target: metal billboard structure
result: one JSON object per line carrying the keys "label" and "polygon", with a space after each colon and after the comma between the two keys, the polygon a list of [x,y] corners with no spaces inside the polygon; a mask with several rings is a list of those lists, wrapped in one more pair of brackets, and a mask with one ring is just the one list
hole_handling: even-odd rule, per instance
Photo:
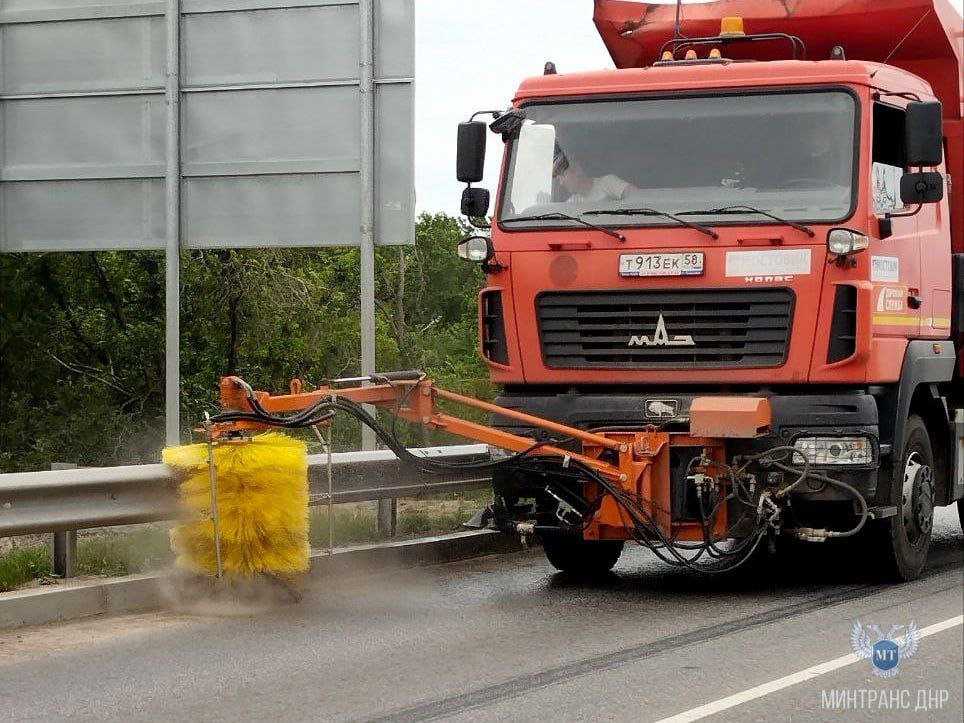
{"label": "metal billboard structure", "polygon": [[166,250],[167,263],[167,442],[178,438],[179,346],[179,254],[181,249],[264,247],[360,246],[361,250],[362,374],[374,373],[374,245],[414,242],[414,0],[0,0],[0,252],[119,250]]}

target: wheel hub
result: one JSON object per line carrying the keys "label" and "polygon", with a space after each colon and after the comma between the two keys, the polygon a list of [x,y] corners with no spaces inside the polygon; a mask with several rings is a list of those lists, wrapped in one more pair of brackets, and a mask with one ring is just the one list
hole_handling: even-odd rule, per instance
{"label": "wheel hub", "polygon": [[924,464],[919,454],[915,452],[908,457],[904,470],[903,482],[902,513],[905,529],[911,542],[915,542],[931,532],[933,521],[934,497],[933,472],[930,466]]}

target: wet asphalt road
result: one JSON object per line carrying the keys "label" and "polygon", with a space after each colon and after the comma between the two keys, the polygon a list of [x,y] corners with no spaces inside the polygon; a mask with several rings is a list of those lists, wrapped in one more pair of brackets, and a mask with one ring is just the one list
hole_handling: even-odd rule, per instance
{"label": "wet asphalt road", "polygon": [[[0,634],[0,716],[7,720],[101,719],[230,721],[251,720],[584,720],[657,721],[850,653],[849,633],[854,617],[886,628],[915,619],[922,628],[962,614],[964,542],[955,511],[940,509],[929,569],[920,581],[895,587],[871,584],[829,548],[812,548],[814,555],[787,557],[772,569],[711,579],[667,568],[638,547],[627,551],[611,577],[594,584],[579,583],[553,573],[539,550],[454,564],[315,582],[303,603],[270,608],[121,616]],[[964,628],[957,626],[925,638],[898,677],[886,682],[872,675],[870,662],[863,661],[745,702],[714,716],[714,720],[964,720]],[[841,710],[825,707],[826,691],[896,691],[889,700],[910,702],[907,710],[871,708]],[[949,692],[939,709],[915,710],[919,690]]]}

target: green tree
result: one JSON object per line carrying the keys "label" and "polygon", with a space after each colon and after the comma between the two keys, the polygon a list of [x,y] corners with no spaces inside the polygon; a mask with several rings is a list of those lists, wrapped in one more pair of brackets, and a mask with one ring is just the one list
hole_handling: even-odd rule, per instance
{"label": "green tree", "polygon": [[[164,345],[163,256],[147,252],[0,255],[0,471],[44,469],[57,460],[99,465],[156,461],[163,441]],[[327,379],[359,372],[358,249],[288,250],[198,250],[182,254],[181,330],[182,421],[193,422],[216,407],[219,376],[237,372],[259,388],[282,391],[295,376],[311,387]],[[378,249],[377,357],[380,369],[422,368],[446,387],[476,395],[489,396],[493,391],[477,351],[476,295],[483,281],[478,266],[458,260],[453,249],[466,230],[459,220],[441,213],[418,218],[415,246]],[[354,448],[359,442],[357,426],[340,423],[336,428],[339,447]],[[411,430],[404,437],[407,443],[432,439]]]}

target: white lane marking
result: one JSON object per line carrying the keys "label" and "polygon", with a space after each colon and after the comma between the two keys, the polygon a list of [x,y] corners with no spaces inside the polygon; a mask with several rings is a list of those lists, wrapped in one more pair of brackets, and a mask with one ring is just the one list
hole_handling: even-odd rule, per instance
{"label": "white lane marking", "polygon": [[[769,682],[757,686],[733,695],[706,704],[661,720],[656,723],[688,723],[723,711],[794,685],[804,682],[860,661],[855,654],[851,653]],[[941,632],[964,623],[964,615],[960,615],[924,628],[920,633],[925,637]]]}

